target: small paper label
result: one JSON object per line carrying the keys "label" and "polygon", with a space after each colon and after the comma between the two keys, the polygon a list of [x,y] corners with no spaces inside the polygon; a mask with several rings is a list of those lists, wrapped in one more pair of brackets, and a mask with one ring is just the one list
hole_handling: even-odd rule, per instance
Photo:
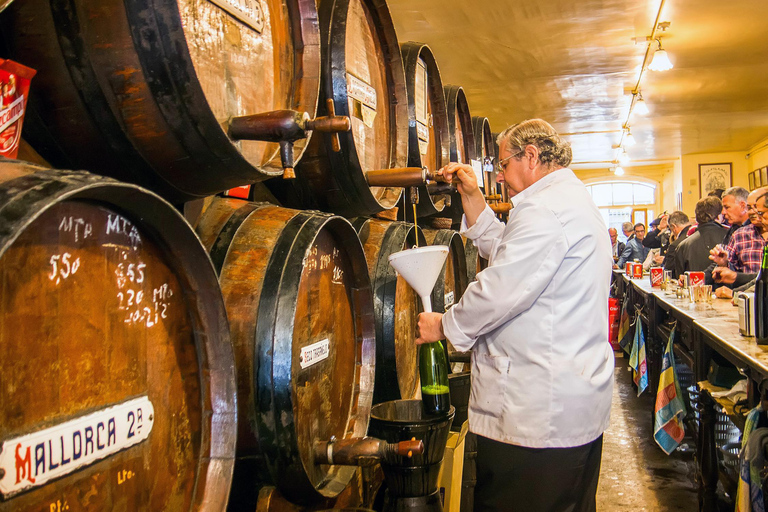
{"label": "small paper label", "polygon": [[264,26],[264,16],[260,0],[209,0],[230,14],[234,17],[259,33],[263,32]]}
{"label": "small paper label", "polygon": [[330,354],[330,339],[324,339],[320,341],[304,347],[301,349],[300,356],[300,366],[303,370],[328,358]]}
{"label": "small paper label", "polygon": [[454,304],[454,292],[452,291],[447,293],[446,292],[444,299],[444,309],[446,310]]}
{"label": "small paper label", "polygon": [[376,90],[369,84],[348,73],[347,74],[347,91],[349,96],[360,101],[364,105],[375,111],[377,108],[377,99]]}
{"label": "small paper label", "polygon": [[154,408],[146,395],[39,431],[3,441],[0,453],[0,466],[4,471],[0,484],[0,492],[4,498],[35,487],[39,487],[54,479],[64,476],[148,439],[154,423]]}
{"label": "small paper label", "polygon": [[429,129],[426,125],[421,123],[422,122],[417,122],[416,124],[417,130],[417,134],[419,139],[428,143],[429,141]]}
{"label": "small paper label", "polygon": [[483,171],[483,166],[479,160],[471,160],[470,164],[476,176],[478,182],[478,186],[484,188],[485,186],[485,182],[484,178],[485,178]]}

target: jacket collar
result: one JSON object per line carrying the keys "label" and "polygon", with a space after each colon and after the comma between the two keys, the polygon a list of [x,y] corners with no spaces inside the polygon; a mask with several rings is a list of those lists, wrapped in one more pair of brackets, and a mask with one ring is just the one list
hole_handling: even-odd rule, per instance
{"label": "jacket collar", "polygon": [[540,179],[510,199],[510,202],[514,208],[524,202],[525,200],[551,185],[556,181],[561,181],[573,177],[575,178],[575,174],[568,168],[564,167],[551,172]]}

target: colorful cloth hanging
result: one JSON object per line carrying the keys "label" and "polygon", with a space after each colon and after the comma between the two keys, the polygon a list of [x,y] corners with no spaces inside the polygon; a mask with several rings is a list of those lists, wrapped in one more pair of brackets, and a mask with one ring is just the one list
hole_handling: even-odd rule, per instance
{"label": "colorful cloth hanging", "polygon": [[656,399],[654,419],[654,438],[663,451],[669,455],[681,442],[685,434],[683,420],[686,410],[676,373],[673,349],[673,341],[675,330],[673,327],[666,348],[664,352],[658,390]]}
{"label": "colorful cloth hanging", "polygon": [[645,339],[642,327],[642,323],[636,320],[634,339],[629,360],[629,364],[633,371],[633,379],[637,388],[637,396],[640,396],[644,390],[648,387],[648,378],[646,352]]}
{"label": "colorful cloth hanging", "polygon": [[[748,456],[747,449],[750,439],[755,431],[759,420],[760,415],[763,411],[761,405],[750,411],[747,416],[741,444],[741,453],[739,459],[739,478],[736,499],[736,512],[765,512],[760,472],[761,468],[761,464],[751,464],[753,457]],[[762,445],[757,448],[761,451]]]}
{"label": "colorful cloth hanging", "polygon": [[619,345],[626,353],[630,353],[630,345],[632,341],[630,334],[630,329],[631,325],[628,310],[628,305],[629,301],[625,300],[622,306],[618,335]]}

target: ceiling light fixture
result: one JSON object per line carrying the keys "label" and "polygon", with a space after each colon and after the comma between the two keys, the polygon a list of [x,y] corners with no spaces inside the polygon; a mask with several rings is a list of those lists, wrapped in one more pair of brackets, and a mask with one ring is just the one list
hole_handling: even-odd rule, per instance
{"label": "ceiling light fixture", "polygon": [[658,49],[654,53],[653,58],[651,62],[648,67],[649,70],[654,71],[666,71],[672,69],[673,65],[668,56],[667,52],[662,48],[661,43],[661,38],[657,38],[656,40],[658,43]]}
{"label": "ceiling light fixture", "polygon": [[617,166],[614,171],[616,176],[623,176],[625,173],[622,167],[621,166]]}
{"label": "ceiling light fixture", "polygon": [[624,146],[627,147],[631,147],[635,145],[636,141],[629,128],[627,128],[626,133],[624,139]]}
{"label": "ceiling light fixture", "polygon": [[623,148],[619,151],[618,158],[618,162],[623,165],[626,165],[630,160],[629,156]]}
{"label": "ceiling light fixture", "polygon": [[635,102],[633,110],[637,115],[645,116],[649,114],[649,109],[643,98],[641,93],[639,91],[637,94],[637,99]]}

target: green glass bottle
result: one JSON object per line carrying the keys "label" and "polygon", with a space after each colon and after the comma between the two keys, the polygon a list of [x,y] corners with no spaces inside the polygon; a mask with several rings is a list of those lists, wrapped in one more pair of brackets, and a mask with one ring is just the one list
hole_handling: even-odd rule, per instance
{"label": "green glass bottle", "polygon": [[439,415],[448,414],[450,407],[450,398],[448,378],[448,364],[445,349],[440,341],[422,344],[419,349],[419,367],[423,407],[427,415]]}
{"label": "green glass bottle", "polygon": [[754,307],[755,337],[758,345],[764,345],[768,344],[768,244],[763,250],[763,258],[760,270],[756,278],[754,296]]}

